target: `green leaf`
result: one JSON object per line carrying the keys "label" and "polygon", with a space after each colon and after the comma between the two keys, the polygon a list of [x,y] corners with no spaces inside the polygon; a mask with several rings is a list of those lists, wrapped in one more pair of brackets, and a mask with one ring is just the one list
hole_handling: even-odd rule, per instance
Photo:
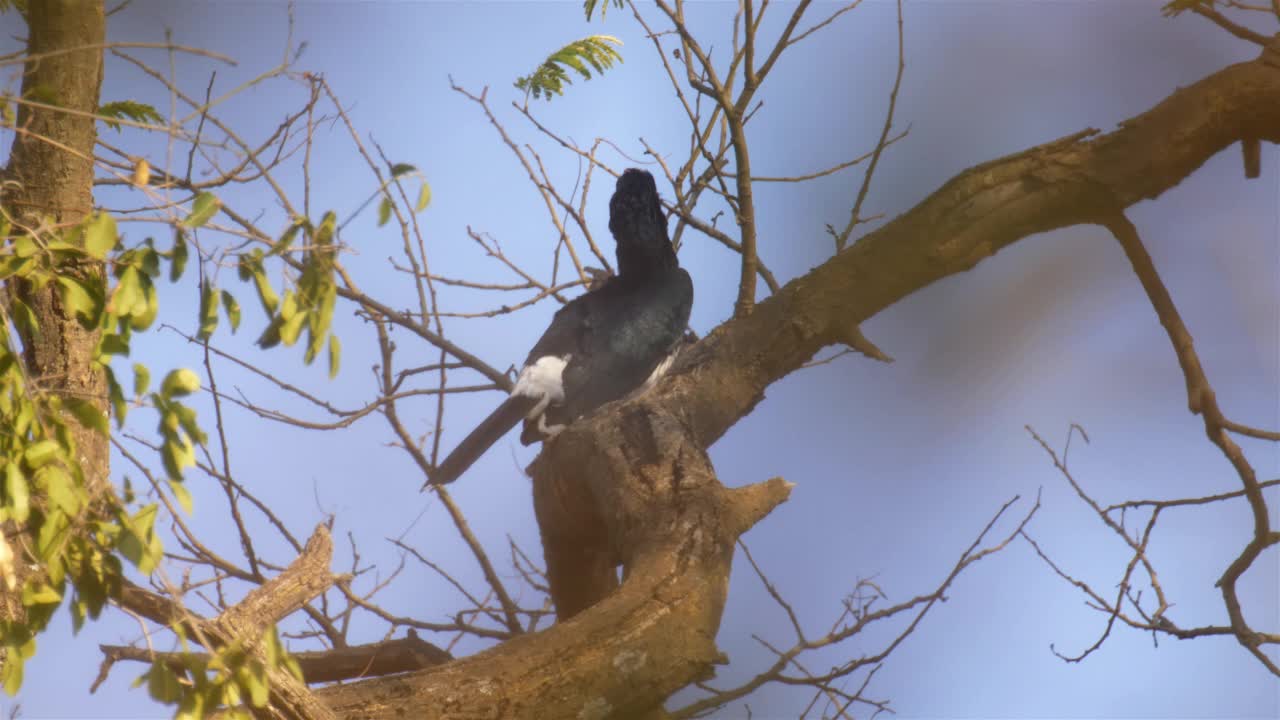
{"label": "green leaf", "polygon": [[27,258],[31,257],[41,250],[40,246],[37,244],[32,236],[27,234],[24,234],[17,237],[13,244],[13,251],[17,257]]}
{"label": "green leaf", "polygon": [[35,635],[28,632],[17,637],[20,641],[16,648],[16,655],[24,659],[28,659],[34,656],[36,648]]}
{"label": "green leaf", "polygon": [[10,462],[5,465],[5,490],[7,502],[10,508],[11,518],[19,523],[27,521],[29,514],[29,486],[26,478],[16,463]]}
{"label": "green leaf", "polygon": [[302,332],[302,324],[306,322],[308,314],[306,310],[298,310],[293,316],[280,325],[280,341],[287,345],[293,345],[293,343],[298,341],[298,337]]}
{"label": "green leaf", "polygon": [[96,430],[105,436],[109,434],[109,424],[107,413],[90,402],[81,398],[64,398],[63,405],[85,427]]}
{"label": "green leaf", "polygon": [[286,290],[283,302],[280,307],[280,316],[281,320],[287,322],[293,318],[297,314],[298,308],[298,303],[297,296],[291,291]]}
{"label": "green leaf", "polygon": [[[36,549],[36,554],[43,558],[47,558],[51,551],[68,528],[70,524],[65,513],[55,508],[51,508],[45,514],[44,521],[37,536]],[[46,569],[50,574],[52,580],[58,580],[55,576],[65,569],[63,564],[59,563],[46,564]]]}
{"label": "green leaf", "polygon": [[162,396],[166,399],[188,395],[199,390],[201,385],[199,377],[193,370],[183,368],[171,371],[163,380],[160,391]]}
{"label": "green leaf", "polygon": [[280,340],[280,328],[282,323],[278,317],[272,319],[272,320],[256,342],[262,349],[269,349],[279,344]]}
{"label": "green leaf", "polygon": [[422,212],[429,204],[431,200],[431,189],[429,184],[424,181],[419,193],[418,199],[415,208],[415,212]]}
{"label": "green leaf", "polygon": [[114,372],[110,366],[103,367],[108,386],[108,398],[116,420],[117,428],[121,428],[126,416],[128,407],[122,388],[116,379]]}
{"label": "green leaf", "polygon": [[278,667],[280,663],[281,658],[285,656],[284,648],[282,647],[275,627],[271,626],[263,635],[263,643],[268,667]]}
{"label": "green leaf", "polygon": [[251,706],[259,708],[265,707],[269,698],[269,684],[265,670],[260,663],[254,662],[250,668],[241,668],[240,672],[236,673],[241,685],[248,691]]}
{"label": "green leaf", "polygon": [[72,601],[69,608],[71,614],[73,635],[78,635],[83,626],[86,619],[87,611],[85,603],[77,596]]}
{"label": "green leaf", "polygon": [[122,519],[125,531],[121,536],[118,547],[121,553],[144,574],[150,574],[158,564],[162,556],[162,549],[154,532],[154,524],[157,512],[157,505],[153,503],[145,506],[132,516]]}
{"label": "green leaf", "polygon": [[188,438],[183,437],[166,441],[161,448],[162,463],[170,480],[178,481],[182,479],[184,469],[195,464],[195,457],[194,450]]}
{"label": "green leaf", "polygon": [[224,289],[221,293],[222,303],[233,333],[238,329],[241,319],[241,311],[239,303],[232,294]]}
{"label": "green leaf", "polygon": [[[241,705],[243,700],[239,685],[237,682],[229,682],[224,684],[221,688],[222,695],[221,700],[221,704],[228,707],[236,707]],[[205,720],[202,718],[196,718],[195,720]]]}
{"label": "green leaf", "polygon": [[[206,702],[204,694],[193,692],[184,694],[178,710],[174,716],[174,720],[204,720],[206,715],[203,711]],[[234,708],[228,708],[228,714],[229,720],[234,716],[238,715]]]}
{"label": "green leaf", "polygon": [[193,512],[193,502],[191,494],[183,482],[170,480],[169,483],[170,488],[175,498],[184,511],[190,516]]}
{"label": "green leaf", "polygon": [[218,211],[220,207],[220,200],[211,192],[201,192],[192,203],[192,210],[189,216],[183,221],[182,225],[191,228],[201,227],[211,219]]}
{"label": "green leaf", "polygon": [[128,340],[119,334],[111,333],[104,333],[99,342],[97,350],[100,355],[115,355],[128,356],[130,349]]}
{"label": "green leaf", "polygon": [[182,276],[188,257],[188,246],[184,234],[181,229],[176,229],[174,237],[174,243],[170,252],[171,262],[169,277],[171,282],[176,282]]}
{"label": "green leaf", "polygon": [[335,379],[339,371],[340,363],[341,347],[339,339],[336,334],[330,334],[329,338],[328,353],[328,370],[330,379]]}
{"label": "green leaf", "polygon": [[59,285],[64,306],[69,309],[86,328],[94,328],[98,325],[102,311],[103,303],[101,295],[92,288],[77,278],[64,274],[56,276],[56,281]]}
{"label": "green leaf", "polygon": [[20,436],[25,435],[28,431],[35,417],[33,404],[29,402],[23,402],[19,404],[17,416],[14,418],[12,430],[15,435]]}
{"label": "green leaf", "polygon": [[[310,366],[314,361],[323,347],[324,335],[315,331],[308,327],[308,341],[306,349],[304,353],[304,364]],[[310,319],[315,319],[313,314]]]}
{"label": "green leaf", "polygon": [[116,246],[118,239],[116,224],[112,216],[105,212],[97,212],[86,225],[84,236],[85,249],[88,254],[97,259],[101,260],[105,259],[107,254]]}
{"label": "green leaf", "polygon": [[135,303],[129,315],[129,328],[140,332],[146,330],[154,321],[157,316],[159,307],[158,295],[153,282],[146,274],[138,276],[142,296],[141,300]]}
{"label": "green leaf", "polygon": [[292,346],[297,341],[304,323],[309,313],[305,310],[299,310],[290,318],[283,323],[279,330],[280,340],[287,346]]}
{"label": "green leaf", "polygon": [[327,211],[323,216],[320,224],[315,233],[313,244],[317,246],[322,246],[331,244],[337,227],[337,217],[335,211]]}
{"label": "green leaf", "polygon": [[144,365],[140,363],[134,363],[133,367],[134,373],[134,391],[135,397],[139,397],[146,393],[149,386],[150,376],[149,369]]}
{"label": "green leaf", "polygon": [[118,550],[127,560],[141,571],[143,565],[146,561],[145,545],[141,539],[131,532],[127,531],[121,535],[117,546]]}
{"label": "green leaf", "polygon": [[39,335],[39,323],[34,313],[27,304],[22,301],[15,293],[9,294],[10,312],[17,327],[30,338],[35,340]]}
{"label": "green leaf", "polygon": [[300,666],[294,657],[290,656],[285,656],[281,663],[285,670],[296,680],[301,683],[305,682],[304,675]]}
{"label": "green leaf", "polygon": [[382,227],[388,222],[391,216],[393,202],[390,197],[384,195],[379,205],[378,211],[377,226]]}
{"label": "green leaf", "polygon": [[288,251],[295,239],[299,231],[305,227],[307,223],[304,221],[291,224],[282,235],[279,241],[275,243],[267,254],[268,257],[273,256],[280,255]]}
{"label": "green leaf", "polygon": [[154,663],[145,675],[147,683],[148,692],[153,699],[161,703],[170,704],[176,703],[182,698],[183,688],[177,676],[165,661],[159,660]]}
{"label": "green leaf", "polygon": [[330,282],[323,287],[319,300],[319,306],[317,310],[317,318],[314,326],[316,333],[322,333],[326,331],[331,327],[334,310],[336,305],[337,287]]}
{"label": "green leaf", "polygon": [[260,301],[265,311],[269,315],[274,314],[279,304],[279,298],[272,288],[260,264],[251,272]]}
{"label": "green leaf", "polygon": [[0,665],[0,671],[3,675],[3,681],[5,692],[12,697],[16,695],[22,684],[24,663],[23,659],[19,658],[13,648],[8,648],[6,662]]}
{"label": "green leaf", "polygon": [[218,322],[218,307],[215,294],[218,290],[210,284],[204,282],[201,294],[199,315],[200,319],[197,338],[202,341],[208,340],[216,329]]}
{"label": "green leaf", "polygon": [[142,272],[152,279],[160,276],[160,253],[156,251],[152,245],[153,241],[152,238],[146,238],[146,247],[138,248],[138,263]]}
{"label": "green leaf", "polygon": [[407,163],[396,163],[391,166],[390,171],[392,177],[398,177],[402,175],[416,171],[417,169],[414,165]]}
{"label": "green leaf", "polygon": [[15,248],[15,253],[0,259],[0,280],[8,279],[10,277],[25,277],[29,275],[36,266],[31,263],[29,257],[24,258],[17,255]]}
{"label": "green leaf", "polygon": [[174,416],[178,419],[179,425],[190,436],[202,445],[206,443],[207,439],[203,431],[199,426],[197,419],[196,410],[176,402],[171,405]]}
{"label": "green leaf", "polygon": [[23,589],[22,598],[23,604],[27,606],[38,605],[53,604],[60,603],[62,599],[61,593],[55,588],[45,583],[37,585],[29,583]]}
{"label": "green leaf", "polygon": [[607,13],[607,7],[611,4],[619,8],[624,8],[624,0],[603,0],[603,4],[600,0],[584,0],[583,4],[586,20],[590,21],[596,8],[600,7],[600,16],[603,21]]}
{"label": "green leaf", "polygon": [[42,467],[57,458],[61,450],[61,446],[53,440],[44,440],[28,446],[23,453],[23,458],[27,466],[34,470]]}
{"label": "green leaf", "polygon": [[81,498],[73,478],[58,465],[46,465],[38,470],[36,474],[37,483],[44,486],[45,491],[53,504],[69,516],[74,516],[79,512],[81,505]]}
{"label": "green leaf", "polygon": [[128,267],[123,270],[116,285],[111,294],[107,310],[120,316],[131,315],[134,307],[140,303],[145,303],[145,296],[140,285],[140,278],[144,277],[134,267]]}

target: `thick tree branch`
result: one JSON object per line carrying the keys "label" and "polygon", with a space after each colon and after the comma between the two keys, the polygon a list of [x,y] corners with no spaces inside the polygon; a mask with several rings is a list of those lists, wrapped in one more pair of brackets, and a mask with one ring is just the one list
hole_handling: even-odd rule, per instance
{"label": "thick tree branch", "polygon": [[1259,60],[1232,65],[1176,92],[1147,112],[1121,124],[1119,130],[1084,142],[1091,130],[971,168],[944,184],[923,202],[760,303],[750,317],[736,318],[716,329],[678,361],[671,378],[645,401],[681,407],[702,447],[709,446],[758,403],[766,386],[801,366],[823,347],[839,341],[844,328],[860,323],[912,293],[944,277],[968,270],[999,250],[1029,235],[1097,220],[1099,213],[1156,197],[1181,181],[1216,153],[1247,136],[1280,141],[1280,69],[1267,61],[1274,42]]}
{"label": "thick tree branch", "polygon": [[[327,589],[338,579],[329,571],[332,553],[332,541],[326,526],[319,525],[297,559],[281,573],[248,593],[245,598],[212,620],[201,619],[170,600],[131,585],[126,587],[117,600],[120,605],[149,619],[169,625],[181,623],[191,639],[219,649],[242,642],[251,652],[262,654],[261,638],[272,625]],[[334,716],[328,707],[318,701],[303,684],[281,669],[268,668],[273,711],[282,718],[330,718]]]}

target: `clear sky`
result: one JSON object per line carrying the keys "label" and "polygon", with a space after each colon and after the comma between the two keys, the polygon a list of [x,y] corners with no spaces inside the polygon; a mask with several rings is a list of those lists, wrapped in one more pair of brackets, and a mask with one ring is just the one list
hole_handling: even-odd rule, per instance
{"label": "clear sky", "polygon": [[[863,331],[897,361],[889,366],[852,356],[787,377],[710,451],[722,481],[731,487],[780,475],[797,484],[791,499],[743,538],[813,633],[831,624],[858,578],[874,578],[892,603],[932,589],[1001,504],[1016,495],[1043,502],[1030,531],[1061,564],[1111,594],[1128,558],[1123,545],[1076,498],[1023,427],[1031,424],[1059,450],[1070,423],[1081,423],[1093,442],[1072,445],[1074,476],[1104,501],[1203,495],[1237,489],[1235,477],[1188,411],[1177,360],[1116,243],[1098,227],[1077,227],[1026,239],[975,269],[932,286],[870,320]],[[569,188],[580,168],[511,109],[515,80],[561,43],[597,31],[621,37],[626,63],[534,110],[542,122],[585,145],[601,136],[642,162],[641,138],[674,159],[687,147],[683,118],[651,47],[625,11],[588,26],[577,3],[302,3],[296,8],[295,40],[308,43],[296,68],[324,73],[366,138],[423,170],[434,192],[423,222],[437,272],[509,281],[467,238],[466,227],[489,233],[516,257],[545,273],[555,232],[521,169],[476,105],[449,89],[449,77],[475,93],[488,86],[491,105],[518,143],[535,143],[554,179]],[[866,208],[891,219],[967,167],[1089,127],[1107,131],[1175,90],[1257,51],[1197,17],[1163,19],[1159,2],[952,2],[906,4],[907,67],[896,121],[911,134],[887,152]],[[1021,542],[971,568],[878,673],[868,690],[906,718],[1272,718],[1280,716],[1280,684],[1232,640],[1161,641],[1120,627],[1085,663],[1065,664],[1049,648],[1071,655],[1093,644],[1106,623]],[[1280,427],[1277,214],[1277,152],[1266,146],[1261,179],[1243,180],[1238,150],[1226,151],[1161,198],[1130,210],[1184,316],[1228,415],[1256,427]],[[363,560],[389,573],[399,557],[385,539],[402,536],[476,589],[483,583],[438,504],[418,490],[422,481],[376,415],[338,433],[301,432],[234,411],[227,422],[237,476],[276,506],[298,535],[335,512],[335,538],[356,537]],[[751,128],[754,171],[763,176],[815,171],[868,151],[879,132],[896,59],[893,4],[869,0],[781,62]],[[109,20],[110,41],[160,41],[169,27],[176,41],[234,56],[237,68],[183,56],[176,65],[182,86],[199,95],[216,69],[215,96],[279,62],[288,31],[285,5],[239,2],[135,2]],[[97,643],[137,642],[138,625],[118,614],[72,638],[64,621],[43,638],[19,699],[24,718],[166,715],[129,683],[143,668],[118,666],[95,697],[86,692],[98,669]],[[1214,581],[1248,537],[1247,508],[1239,503],[1168,516],[1151,552],[1182,626],[1227,622]],[[762,257],[782,280],[793,278],[830,256],[825,224],[844,222],[862,174],[856,170],[811,186],[759,185]],[[248,346],[263,325],[256,301],[227,271],[220,283],[241,293],[246,329],[216,342],[347,408],[372,398],[376,347],[369,328],[340,306],[344,373],[329,383],[322,367],[302,369],[299,350],[259,353]],[[512,437],[500,443],[457,484],[454,495],[497,558],[509,536],[537,553],[528,481],[518,470],[534,455]],[[773,661],[752,633],[780,645],[791,640],[785,617],[741,560],[735,568],[719,643],[732,659],[721,684],[748,677]],[[738,271],[735,256],[691,232],[680,254],[698,289],[691,326],[704,335],[730,314]],[[555,310],[547,301],[513,317],[449,323],[450,336],[497,368],[520,362]],[[366,212],[344,231],[356,279],[397,307],[412,303],[412,286],[386,263],[400,239]],[[312,207],[350,215],[374,186],[337,126],[315,157]],[[250,138],[264,138],[300,100],[299,86],[281,81],[226,102],[222,118]],[[461,603],[450,589],[412,565],[380,598],[398,614],[438,620]],[[1280,620],[1274,548],[1242,584],[1250,620],[1273,632]],[[155,83],[109,56],[103,101],[131,98],[169,107]],[[193,477],[195,524],[208,530],[214,546],[235,553],[212,481]],[[201,356],[168,331],[134,345],[137,356],[197,368]],[[749,700],[753,718],[797,717],[809,694],[769,687]],[[450,400],[448,447],[501,399],[490,393]],[[219,382],[271,407],[310,412],[223,362]],[[162,318],[188,332],[195,329],[194,287],[166,290]],[[725,47],[732,3],[693,4],[691,18]],[[885,634],[877,631],[808,661],[815,671],[879,648]],[[1274,446],[1242,442],[1262,479],[1277,477],[1280,461]],[[398,336],[402,364],[435,362],[436,352]],[[454,309],[485,308],[490,296],[457,291],[442,297]],[[590,208],[597,238],[605,238],[605,186],[597,186]],[[157,141],[104,130],[105,137],[165,157]],[[417,433],[430,432],[433,403],[423,402],[409,419]],[[274,217],[277,206],[242,193],[227,200]],[[383,628],[366,622],[352,640],[374,641]],[[335,564],[345,570],[351,554],[340,540]],[[148,433],[154,420],[136,412],[135,430]],[[717,717],[746,717],[740,702]],[[610,166],[633,164],[605,149]],[[11,28],[0,52],[14,48]]]}

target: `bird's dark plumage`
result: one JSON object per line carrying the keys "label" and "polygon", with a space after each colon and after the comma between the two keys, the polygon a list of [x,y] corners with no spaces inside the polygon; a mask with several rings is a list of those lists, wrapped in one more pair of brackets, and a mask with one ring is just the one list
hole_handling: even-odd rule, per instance
{"label": "bird's dark plumage", "polygon": [[510,397],[460,443],[430,476],[430,485],[452,482],[521,419],[525,420],[521,441],[527,445],[554,435],[574,420],[653,382],[667,369],[683,338],[693,301],[692,281],[680,266],[669,238],[654,179],[645,170],[627,169],[618,180],[610,205],[609,227],[615,239],[618,274],[607,279],[603,285],[569,302],[556,313],[549,327],[530,351]]}

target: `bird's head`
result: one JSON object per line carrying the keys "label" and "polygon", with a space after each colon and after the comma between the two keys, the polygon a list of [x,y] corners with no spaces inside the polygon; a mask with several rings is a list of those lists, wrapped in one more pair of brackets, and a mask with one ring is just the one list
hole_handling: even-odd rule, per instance
{"label": "bird's head", "polygon": [[648,171],[630,167],[618,178],[614,195],[611,199],[609,227],[616,240],[620,277],[658,267],[670,267],[676,263],[667,232],[667,226],[653,176]]}

